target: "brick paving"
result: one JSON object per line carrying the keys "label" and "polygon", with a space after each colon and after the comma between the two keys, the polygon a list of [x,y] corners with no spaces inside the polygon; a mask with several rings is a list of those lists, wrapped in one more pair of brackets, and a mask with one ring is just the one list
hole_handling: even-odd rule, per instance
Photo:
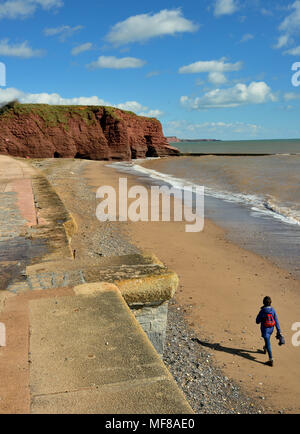
{"label": "brick paving", "polygon": [[14,279],[19,279],[25,264],[29,262],[31,258],[40,255],[44,249],[44,244],[42,240],[34,240],[30,239],[28,231],[30,226],[36,224],[36,218],[34,200],[31,183],[32,169],[25,167],[24,163],[8,157],[2,156],[0,158],[0,290],[6,289],[10,282]]}

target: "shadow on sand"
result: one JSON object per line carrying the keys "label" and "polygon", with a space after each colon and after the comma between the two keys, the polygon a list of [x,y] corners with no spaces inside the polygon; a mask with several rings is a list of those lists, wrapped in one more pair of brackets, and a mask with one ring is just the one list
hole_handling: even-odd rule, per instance
{"label": "shadow on sand", "polygon": [[223,352],[239,356],[247,359],[254,362],[265,365],[263,364],[265,363],[258,360],[253,356],[250,354],[263,354],[265,353],[261,350],[257,349],[259,350],[254,351],[242,349],[232,348],[223,346],[218,343],[211,343],[203,341],[201,341],[197,338],[193,338],[192,340],[197,343],[203,346],[214,350]]}

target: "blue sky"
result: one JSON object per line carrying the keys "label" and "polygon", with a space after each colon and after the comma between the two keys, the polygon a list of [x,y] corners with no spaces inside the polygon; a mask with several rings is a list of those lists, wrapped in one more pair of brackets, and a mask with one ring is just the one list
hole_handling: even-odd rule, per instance
{"label": "blue sky", "polygon": [[[175,135],[181,138],[251,139],[268,138],[300,138],[300,86],[293,86],[292,77],[300,67],[300,0],[217,0],[155,1],[148,2],[133,0],[108,2],[100,0],[0,0],[0,61],[6,66],[6,82],[0,79],[0,103],[17,98],[22,102],[34,102],[54,104],[99,104],[112,105],[147,116],[155,116],[162,122],[165,135]],[[293,84],[299,84],[295,75]]]}

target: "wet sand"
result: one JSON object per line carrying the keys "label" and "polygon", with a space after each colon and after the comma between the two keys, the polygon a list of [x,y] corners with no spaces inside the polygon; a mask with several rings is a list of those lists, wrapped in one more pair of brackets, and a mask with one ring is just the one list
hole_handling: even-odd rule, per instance
{"label": "wet sand", "polygon": [[[237,382],[255,398],[261,399],[265,409],[270,412],[282,412],[300,413],[300,377],[298,372],[300,364],[300,348],[292,345],[291,338],[294,333],[291,329],[293,323],[300,321],[300,281],[291,276],[289,272],[274,266],[271,262],[232,243],[227,240],[225,231],[206,219],[204,231],[196,234],[185,233],[185,222],[155,222],[121,223],[133,244],[142,249],[154,253],[180,276],[180,285],[176,297],[177,301],[185,311],[185,315],[189,324],[194,330],[199,341],[199,352],[204,347],[212,350],[213,359],[226,375]],[[254,322],[265,295],[270,295],[278,315],[282,331],[286,339],[286,345],[279,348],[274,332],[272,340],[274,368],[263,365],[268,357],[260,353],[263,346],[259,326]],[[117,186],[119,177],[126,176],[95,162],[86,173],[95,190],[102,185]],[[129,185],[141,184],[134,177],[127,175]]]}

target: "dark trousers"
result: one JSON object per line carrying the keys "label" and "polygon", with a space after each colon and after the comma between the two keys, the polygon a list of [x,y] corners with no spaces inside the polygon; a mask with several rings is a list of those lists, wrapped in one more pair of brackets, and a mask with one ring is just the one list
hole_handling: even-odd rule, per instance
{"label": "dark trousers", "polygon": [[269,357],[270,360],[272,360],[272,353],[271,349],[270,336],[269,337],[265,337],[264,339],[265,343],[265,346],[267,350]]}

